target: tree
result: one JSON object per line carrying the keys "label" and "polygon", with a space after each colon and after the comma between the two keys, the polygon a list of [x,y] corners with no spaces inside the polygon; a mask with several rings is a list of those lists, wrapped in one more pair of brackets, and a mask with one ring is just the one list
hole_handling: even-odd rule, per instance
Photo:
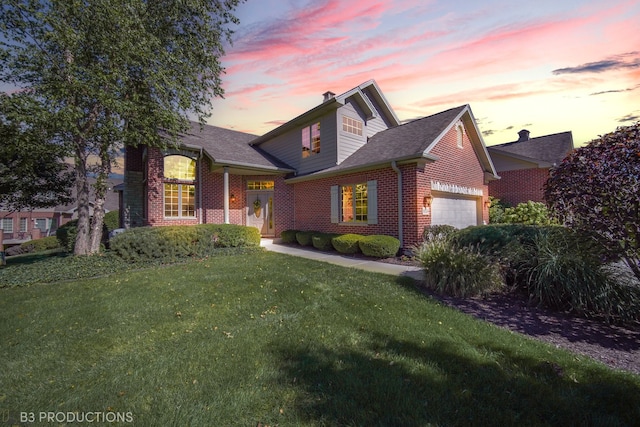
{"label": "tree", "polygon": [[[3,0],[0,15],[0,80],[28,90],[22,92],[38,105],[34,110],[40,123],[49,123],[51,128],[47,133],[50,142],[60,142],[74,162],[78,210],[78,230],[75,251],[78,255],[96,253],[99,249],[108,176],[122,146],[142,144],[159,147],[177,143],[178,135],[189,127],[189,114],[197,117],[202,124],[209,115],[212,97],[222,96],[220,58],[224,53],[223,43],[230,40],[232,32],[229,26],[238,22],[233,12],[241,0],[46,0]],[[88,174],[95,174],[93,217],[90,222]]]}
{"label": "tree", "polygon": [[38,114],[30,114],[39,106],[31,102],[30,97],[17,94],[13,98],[0,93],[0,203],[4,210],[14,211],[26,209],[51,207],[72,202],[70,188],[73,183],[73,175],[70,166],[64,162],[65,151],[63,146],[49,142],[47,135],[47,123],[37,123]]}
{"label": "tree", "polygon": [[634,125],[619,128],[615,131],[592,141],[586,146],[575,150],[566,157],[561,164],[551,170],[550,177],[545,186],[545,198],[553,213],[568,226],[590,233],[614,255],[624,260],[636,277],[640,277],[640,122]]}

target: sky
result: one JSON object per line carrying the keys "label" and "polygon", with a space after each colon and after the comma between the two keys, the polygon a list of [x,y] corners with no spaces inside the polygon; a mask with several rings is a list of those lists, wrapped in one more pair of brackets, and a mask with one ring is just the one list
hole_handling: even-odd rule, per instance
{"label": "sky", "polygon": [[582,1],[578,0],[537,0],[533,2],[498,0],[248,0],[235,10],[241,24],[234,26],[233,44],[227,47],[222,63],[227,73],[222,76],[225,97],[214,101],[210,124],[260,135],[320,104],[325,91],[341,93],[374,78],[401,121],[408,121],[466,104],[470,105],[486,144],[491,145],[517,140],[520,129],[530,130],[531,138],[571,130],[575,146],[583,145],[599,136],[640,120],[640,2],[633,0]]}

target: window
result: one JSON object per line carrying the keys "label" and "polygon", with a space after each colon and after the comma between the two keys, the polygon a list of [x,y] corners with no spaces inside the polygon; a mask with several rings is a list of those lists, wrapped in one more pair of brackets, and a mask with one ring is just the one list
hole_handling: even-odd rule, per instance
{"label": "window", "polygon": [[48,222],[46,218],[39,218],[34,220],[34,227],[38,229],[43,232],[46,232],[48,227],[47,228]]}
{"label": "window", "polygon": [[27,232],[27,219],[26,217],[22,217],[19,221],[19,232]]}
{"label": "window", "polygon": [[320,153],[320,122],[310,125],[302,129],[302,157],[306,158],[314,154]]}
{"label": "window", "polygon": [[1,229],[6,233],[13,233],[13,218],[3,218],[1,219],[0,220],[0,229]]}
{"label": "window", "polygon": [[367,184],[355,184],[351,185],[345,185],[341,186],[341,222],[366,222],[368,218],[367,213]]}
{"label": "window", "polygon": [[164,188],[165,193],[164,197],[165,203],[165,217],[195,217],[195,186],[186,184],[177,184],[165,183]]}
{"label": "window", "polygon": [[456,127],[457,146],[460,148],[463,148],[464,128],[462,124],[458,123]]}
{"label": "window", "polygon": [[247,190],[270,190],[274,189],[274,181],[248,181],[247,184]]}
{"label": "window", "polygon": [[343,115],[343,131],[357,135],[362,137],[363,126],[363,122]]}
{"label": "window", "polygon": [[369,181],[365,183],[338,185],[331,187],[331,223],[346,223],[377,224],[377,181]]}
{"label": "window", "polygon": [[195,190],[196,168],[196,161],[188,157],[180,155],[169,155],[164,157],[164,177],[166,182],[164,184],[164,216],[171,218],[191,218],[195,217]]}

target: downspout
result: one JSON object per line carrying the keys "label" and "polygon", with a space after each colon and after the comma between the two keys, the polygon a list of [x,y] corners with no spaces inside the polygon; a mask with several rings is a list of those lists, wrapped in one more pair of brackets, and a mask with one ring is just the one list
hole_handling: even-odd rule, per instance
{"label": "downspout", "polygon": [[403,209],[402,205],[403,201],[403,197],[402,172],[398,167],[395,160],[391,162],[392,169],[397,173],[398,177],[398,184],[397,182],[398,190],[398,238],[400,242],[400,248],[403,248]]}
{"label": "downspout", "polygon": [[202,197],[203,185],[202,178],[202,167],[203,169],[202,160],[202,156],[203,150],[201,147],[200,150],[198,160],[198,214],[199,224],[203,224],[203,220]]}
{"label": "downspout", "polygon": [[223,206],[224,224],[229,224],[229,171],[227,166],[225,165],[223,175]]}

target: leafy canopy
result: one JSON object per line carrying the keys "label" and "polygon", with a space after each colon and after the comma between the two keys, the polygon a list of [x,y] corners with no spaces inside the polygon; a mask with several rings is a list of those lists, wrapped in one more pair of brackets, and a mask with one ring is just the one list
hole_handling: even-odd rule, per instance
{"label": "leafy canopy", "polygon": [[634,125],[623,127],[592,141],[586,146],[575,150],[565,158],[561,164],[552,169],[545,187],[545,198],[555,215],[568,226],[590,232],[615,255],[624,259],[636,276],[640,277],[640,122]]}
{"label": "leafy canopy", "polygon": [[[0,5],[0,81],[22,88],[21,95],[29,98],[34,107],[13,118],[13,129],[37,128],[46,122],[48,131],[43,135],[44,143],[63,147],[63,152],[74,159],[78,210],[78,231],[75,254],[95,253],[99,250],[106,182],[112,166],[124,146],[142,144],[162,147],[177,142],[178,135],[189,128],[189,117],[196,117],[202,124],[210,112],[212,99],[223,94],[221,84],[223,45],[231,36],[230,25],[238,22],[232,12],[241,0],[4,0]],[[89,219],[89,187],[86,178],[89,173],[96,176],[94,213],[91,225]]]}

